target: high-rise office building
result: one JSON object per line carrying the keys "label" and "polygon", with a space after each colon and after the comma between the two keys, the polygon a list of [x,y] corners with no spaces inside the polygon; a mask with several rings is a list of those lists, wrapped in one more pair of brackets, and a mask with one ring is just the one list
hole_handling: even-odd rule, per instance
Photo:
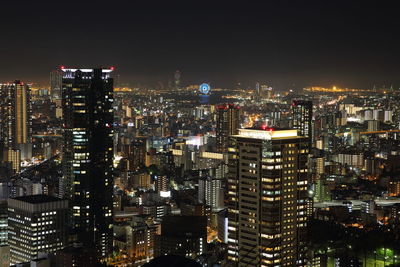
{"label": "high-rise office building", "polygon": [[[308,137],[309,146],[310,151],[314,142],[314,126],[312,122],[313,110],[313,105],[312,101],[300,100],[294,100],[292,104],[292,127],[298,130],[300,135],[303,136]],[[308,216],[311,217],[312,215],[313,204],[312,193],[307,200],[308,212]],[[310,182],[309,186],[310,192],[314,192],[313,187]]]}
{"label": "high-rise office building", "polygon": [[230,135],[234,135],[238,133],[238,131],[240,120],[240,107],[232,104],[223,104],[216,107],[217,116],[216,135],[216,139],[217,151],[222,152],[226,152],[227,150],[228,138]]}
{"label": "high-rise office building", "polygon": [[0,139],[3,144],[3,153],[7,153],[8,156],[3,157],[3,161],[9,162],[9,156],[17,153],[20,154],[11,158],[18,159],[18,162],[12,161],[14,165],[20,165],[20,159],[26,159],[30,158],[32,153],[31,140],[32,129],[31,115],[30,86],[20,81],[15,81],[14,83],[0,84]]}
{"label": "high-rise office building", "polygon": [[85,247],[94,249],[100,259],[111,254],[113,237],[112,233],[113,185],[113,81],[110,75],[113,69],[69,69],[63,68],[63,94],[64,142],[62,155],[65,192],[65,197],[70,199],[71,216],[70,225],[74,232],[73,237],[79,242],[83,243]]}
{"label": "high-rise office building", "polygon": [[292,127],[295,129],[299,130],[300,134],[300,135],[305,136],[310,138],[310,142],[311,142],[313,137],[312,132],[312,122],[313,106],[312,101],[300,100],[294,100],[292,104]]}
{"label": "high-rise office building", "polygon": [[299,135],[297,130],[281,130],[270,128],[263,129],[240,129],[238,135],[231,136],[229,149],[228,198],[228,260],[235,266],[305,266],[306,241],[305,239],[307,219],[307,169],[306,165],[309,151],[309,145],[308,138]]}
{"label": "high-rise office building", "polygon": [[8,222],[9,226],[8,239],[9,244],[12,264],[27,262],[38,257],[39,253],[52,253],[64,248],[66,244],[66,239],[67,235],[66,231],[67,227],[66,223],[68,208],[68,201],[45,195],[34,195],[30,196],[19,197],[8,200]]}
{"label": "high-rise office building", "polygon": [[59,70],[54,70],[50,72],[50,91],[52,100],[61,100],[62,96],[62,84],[63,72]]}

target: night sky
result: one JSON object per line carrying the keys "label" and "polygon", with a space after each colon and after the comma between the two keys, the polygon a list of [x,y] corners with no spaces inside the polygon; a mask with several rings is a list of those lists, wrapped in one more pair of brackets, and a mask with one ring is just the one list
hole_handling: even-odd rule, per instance
{"label": "night sky", "polygon": [[30,82],[48,83],[48,72],[60,65],[80,67],[115,66],[122,82],[145,85],[153,85],[160,81],[164,83],[173,78],[175,70],[181,70],[183,84],[199,83],[205,81],[219,87],[232,87],[238,82],[247,85],[257,81],[266,82],[279,89],[296,88],[312,85],[355,87],[361,88],[384,85],[400,87],[400,16],[394,5],[379,2],[367,3],[360,1],[266,1],[262,4],[258,1],[244,1],[240,4],[226,1],[187,1],[183,2],[165,1],[82,1],[2,1],[0,21],[1,36],[0,45],[0,81],[19,79]]}

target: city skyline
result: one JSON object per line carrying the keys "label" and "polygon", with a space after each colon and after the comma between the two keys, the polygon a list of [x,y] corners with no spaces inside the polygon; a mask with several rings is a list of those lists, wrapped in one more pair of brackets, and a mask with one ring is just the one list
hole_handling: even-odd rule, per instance
{"label": "city skyline", "polygon": [[399,17],[394,6],[384,2],[326,1],[273,1],[236,3],[221,1],[152,2],[126,1],[6,2],[0,23],[4,39],[0,44],[0,267],[25,266],[205,267],[400,267],[400,78],[397,60],[400,56]]}
{"label": "city skyline", "polygon": [[[25,36],[30,42],[16,42],[11,47],[9,42],[1,42],[0,47],[2,54],[0,81],[12,81],[18,79],[43,85],[49,84],[47,73],[61,65],[105,67],[115,66],[122,82],[154,86],[159,82],[168,84],[176,70],[181,70],[183,84],[193,84],[209,81],[219,87],[232,88],[239,82],[250,85],[258,81],[268,83],[279,89],[300,89],[307,86],[319,85],[328,87],[334,85],[351,88],[370,88],[383,85],[399,87],[398,68],[396,60],[399,56],[398,46],[400,41],[396,31],[399,20],[390,5],[376,2],[359,4],[342,1],[323,3],[311,1],[288,4],[282,3],[227,4],[223,2],[212,5],[206,2],[202,4],[183,4],[175,3],[154,5],[135,2],[126,3],[118,2],[113,4],[101,1],[95,5],[90,3],[79,3],[79,10],[75,10],[76,2],[63,6],[58,3],[26,3],[18,7],[13,3],[5,3],[5,9],[18,10],[19,21],[11,24],[12,12],[4,15],[0,20],[4,28],[4,35],[9,37]],[[25,64],[12,64],[13,58],[24,58]],[[104,38],[103,29],[111,30],[108,36]],[[61,15],[56,11],[62,7],[64,11]],[[74,35],[80,42],[72,42]],[[64,14],[71,14],[70,20]],[[92,21],[96,27],[90,27]]]}

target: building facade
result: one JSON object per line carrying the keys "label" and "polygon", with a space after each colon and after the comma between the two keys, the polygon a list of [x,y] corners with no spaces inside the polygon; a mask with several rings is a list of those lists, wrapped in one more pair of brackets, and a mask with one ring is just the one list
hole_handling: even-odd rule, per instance
{"label": "building facade", "polygon": [[30,196],[19,197],[8,200],[8,222],[9,228],[8,237],[8,241],[10,248],[10,263],[13,264],[27,262],[38,257],[39,253],[51,253],[63,249],[66,245],[67,231],[67,225],[66,225],[68,209],[68,201],[45,195],[34,195]]}
{"label": "building facade", "polygon": [[305,240],[307,220],[307,159],[309,151],[309,145],[308,138],[299,136],[297,130],[279,130],[271,128],[267,128],[263,130],[253,129],[240,129],[239,134],[231,137],[229,151],[228,196],[228,260],[235,266],[306,266],[306,245]]}
{"label": "building facade", "polygon": [[112,253],[112,237],[113,181],[113,80],[110,75],[113,69],[63,69],[63,113],[64,123],[63,136],[64,140],[62,160],[63,164],[63,180],[65,197],[69,199],[71,212],[70,226],[73,231],[73,239],[84,244],[86,247],[94,249],[100,259]]}
{"label": "building facade", "polygon": [[312,122],[313,106],[312,101],[300,100],[294,100],[292,104],[292,127],[299,130],[301,136],[311,137],[310,138],[310,143],[312,140]]}
{"label": "building facade", "polygon": [[62,96],[62,86],[63,72],[60,70],[55,70],[50,72],[50,87],[51,97],[53,101],[60,100],[61,100]]}
{"label": "building facade", "polygon": [[223,104],[216,107],[217,118],[216,133],[216,143],[218,152],[227,152],[228,139],[229,135],[236,135],[240,126],[240,107],[232,104]]}
{"label": "building facade", "polygon": [[3,162],[11,163],[11,167],[14,172],[19,172],[20,168],[21,159],[29,159],[32,155],[32,126],[31,115],[32,111],[30,97],[30,86],[18,80],[13,83],[0,84],[0,139],[2,150],[2,158]]}
{"label": "building facade", "polygon": [[8,244],[8,216],[7,201],[5,200],[0,200],[0,246],[4,246]]}
{"label": "building facade", "polygon": [[214,210],[223,206],[224,193],[222,183],[222,179],[213,178],[209,176],[207,176],[207,177],[199,179],[198,194],[198,201],[212,207]]}

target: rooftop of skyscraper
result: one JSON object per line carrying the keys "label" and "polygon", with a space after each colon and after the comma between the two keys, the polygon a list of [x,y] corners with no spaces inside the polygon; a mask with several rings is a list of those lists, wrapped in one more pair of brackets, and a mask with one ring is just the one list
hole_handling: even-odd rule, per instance
{"label": "rooftop of skyscraper", "polygon": [[233,136],[241,137],[257,139],[271,140],[272,139],[294,138],[298,138],[302,137],[298,135],[298,130],[294,129],[274,128],[276,127],[260,126],[262,127],[249,128],[239,129],[239,134]]}
{"label": "rooftop of skyscraper", "polygon": [[13,198],[13,199],[29,203],[34,204],[43,203],[48,202],[61,201],[62,199],[47,195],[30,195],[28,196],[24,196]]}

